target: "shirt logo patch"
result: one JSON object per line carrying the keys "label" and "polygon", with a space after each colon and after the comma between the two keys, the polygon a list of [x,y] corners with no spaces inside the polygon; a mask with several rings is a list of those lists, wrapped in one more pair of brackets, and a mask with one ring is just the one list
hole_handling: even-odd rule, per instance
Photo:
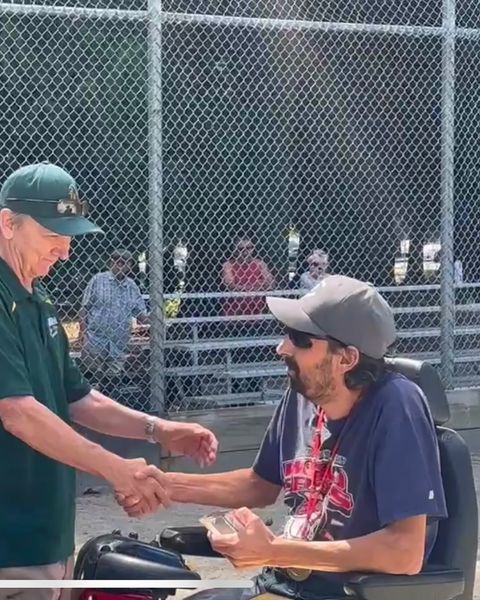
{"label": "shirt logo patch", "polygon": [[58,320],[54,317],[49,317],[47,321],[49,332],[51,337],[54,338],[58,335]]}

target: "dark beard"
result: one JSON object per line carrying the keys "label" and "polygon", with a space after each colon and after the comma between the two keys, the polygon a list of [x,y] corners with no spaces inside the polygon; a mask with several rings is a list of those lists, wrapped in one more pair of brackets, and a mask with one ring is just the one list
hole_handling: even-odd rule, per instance
{"label": "dark beard", "polygon": [[299,368],[295,361],[287,357],[284,360],[291,372],[289,374],[290,386],[293,391],[300,394],[305,398],[318,406],[322,406],[330,401],[334,393],[334,388],[331,375],[331,356],[326,356],[323,361],[317,364],[314,372],[306,380],[302,379]]}

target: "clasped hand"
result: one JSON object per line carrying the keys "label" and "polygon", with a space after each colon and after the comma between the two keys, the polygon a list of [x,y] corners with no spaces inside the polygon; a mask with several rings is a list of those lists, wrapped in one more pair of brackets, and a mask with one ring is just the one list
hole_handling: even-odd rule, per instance
{"label": "clasped hand", "polygon": [[[124,461],[129,464],[124,480],[119,483],[113,483],[117,501],[130,517],[138,517],[155,511],[162,507],[166,508],[171,505],[167,475],[153,465],[147,465],[143,459]],[[218,446],[218,440],[211,431],[196,423],[186,423],[163,420],[157,430],[155,436],[156,441],[173,454],[187,456],[194,460],[201,466],[210,466],[216,461]]]}
{"label": "clasped hand", "polygon": [[160,507],[168,508],[171,504],[168,482],[166,474],[153,465],[148,465],[143,458],[124,460],[121,466],[111,479],[117,501],[130,516],[141,516],[157,511]]}

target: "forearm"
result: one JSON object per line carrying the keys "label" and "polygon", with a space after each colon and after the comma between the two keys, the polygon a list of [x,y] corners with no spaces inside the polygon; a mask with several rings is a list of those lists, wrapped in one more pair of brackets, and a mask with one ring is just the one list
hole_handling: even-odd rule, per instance
{"label": "forearm", "polygon": [[65,422],[32,397],[26,397],[0,401],[5,404],[2,408],[0,418],[4,429],[37,451],[55,460],[85,472],[108,479],[110,474],[114,473],[122,459],[81,436]]}
{"label": "forearm", "polygon": [[251,468],[216,474],[207,474],[203,475],[168,472],[172,500],[178,502],[217,506],[227,508],[237,508],[245,506],[252,508],[260,508],[274,503],[281,488],[260,479]]}
{"label": "forearm", "polygon": [[[70,416],[72,421],[89,429],[109,435],[126,438],[137,439],[146,439],[145,427],[149,416],[141,412],[128,408],[109,398],[96,390],[92,390],[89,394],[77,402],[70,404]],[[156,429],[161,430],[163,422],[163,419],[157,419]]]}
{"label": "forearm", "polygon": [[295,567],[330,572],[376,572],[392,574],[415,574],[420,570],[422,562],[414,553],[409,551],[395,535],[389,534],[387,530],[382,530],[371,534],[349,540],[310,542],[277,538],[273,541],[271,549],[271,558],[268,562],[268,566],[281,567]]}

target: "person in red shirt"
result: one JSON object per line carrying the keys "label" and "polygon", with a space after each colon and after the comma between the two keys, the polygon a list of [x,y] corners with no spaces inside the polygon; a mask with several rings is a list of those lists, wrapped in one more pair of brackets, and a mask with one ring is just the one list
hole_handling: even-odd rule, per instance
{"label": "person in red shirt", "polygon": [[[255,292],[272,289],[274,285],[274,278],[265,262],[256,256],[254,243],[248,238],[239,238],[236,243],[233,255],[223,266],[222,278],[224,287],[229,291],[248,292]],[[224,301],[223,308],[224,314],[229,316],[253,314],[260,314],[264,312],[266,307],[264,298],[260,296],[228,298]]]}

